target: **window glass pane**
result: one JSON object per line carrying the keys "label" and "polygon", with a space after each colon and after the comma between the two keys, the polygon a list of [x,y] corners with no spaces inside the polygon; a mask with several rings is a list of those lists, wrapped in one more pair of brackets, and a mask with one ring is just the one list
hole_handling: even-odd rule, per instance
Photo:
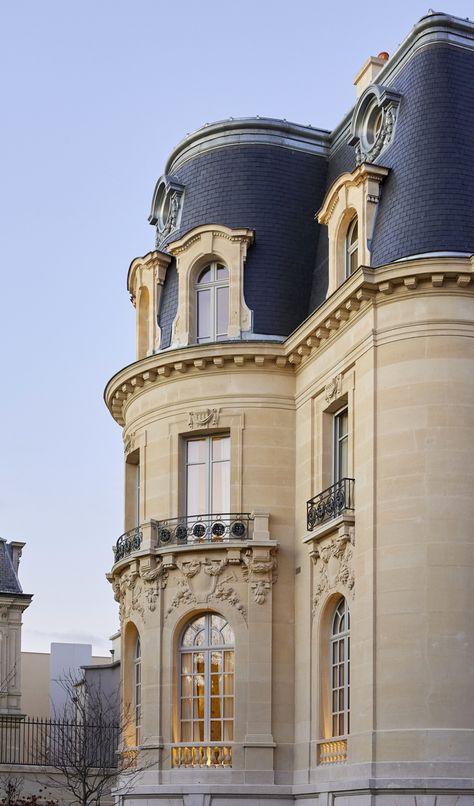
{"label": "window glass pane", "polygon": [[197,652],[194,656],[194,672],[200,675],[204,672],[204,658],[203,654]]}
{"label": "window glass pane", "polygon": [[230,460],[230,436],[221,436],[217,437],[212,437],[212,457],[213,461]]}
{"label": "window glass pane", "polygon": [[224,694],[230,695],[233,694],[234,688],[234,684],[233,675],[224,675],[223,682],[223,690]]}
{"label": "window glass pane", "polygon": [[188,440],[186,444],[187,444],[187,463],[190,464],[201,463],[205,463],[207,456],[207,444],[205,439],[200,439],[198,440]]}
{"label": "window glass pane", "polygon": [[224,717],[230,718],[234,716],[233,715],[234,701],[232,697],[228,697],[224,698]]}
{"label": "window glass pane", "polygon": [[[192,657],[190,653],[182,653],[181,658],[181,669],[182,673],[187,675],[191,673],[191,657]],[[186,636],[189,635],[189,630],[187,630],[184,637],[186,640]]]}
{"label": "window glass pane", "polygon": [[222,688],[222,677],[216,673],[211,676],[211,695],[220,695]]}
{"label": "window glass pane", "polygon": [[222,669],[222,652],[212,652],[211,659],[211,673],[219,673]]}
{"label": "window glass pane", "polygon": [[224,722],[224,730],[223,741],[233,741],[233,722],[229,720]]}
{"label": "window glass pane", "polygon": [[185,721],[181,722],[181,740],[182,742],[191,741],[192,736],[191,731],[191,723],[189,722],[183,722]]}
{"label": "window glass pane", "polygon": [[339,427],[339,438],[346,436],[348,433],[348,413],[347,409],[338,415]]}
{"label": "window glass pane", "polygon": [[183,697],[189,697],[191,694],[191,677],[190,675],[186,675],[181,677],[181,693]]}
{"label": "window glass pane", "polygon": [[221,721],[213,720],[210,727],[210,738],[211,742],[220,742],[222,734],[221,727]]}
{"label": "window glass pane", "polygon": [[224,286],[216,289],[216,303],[217,307],[216,320],[216,336],[226,336],[228,331],[229,307],[229,286]]}
{"label": "window glass pane", "polygon": [[350,272],[351,274],[355,271],[357,270],[359,263],[358,254],[358,250],[357,248],[351,253],[350,258]]}
{"label": "window glass pane", "polygon": [[211,289],[198,291],[197,298],[197,332],[198,340],[210,339],[212,331],[211,328]]}
{"label": "window glass pane", "polygon": [[209,266],[204,269],[203,269],[198,278],[198,279],[197,283],[200,284],[207,283],[211,281],[211,267]]}
{"label": "window glass pane", "polygon": [[[234,652],[224,652],[224,672],[234,672]],[[232,639],[231,643],[233,643],[233,633],[232,635]]]}
{"label": "window glass pane", "polygon": [[193,729],[193,740],[196,742],[204,742],[204,721],[194,722]]}
{"label": "window glass pane", "polygon": [[353,225],[351,225],[349,242],[351,246],[355,244],[357,242],[358,236],[358,224],[357,219],[356,219]]}
{"label": "window glass pane", "polygon": [[219,718],[220,720],[221,714],[221,701],[220,697],[211,697],[211,718]]}
{"label": "window glass pane", "polygon": [[228,279],[228,269],[224,266],[220,264],[218,264],[217,269],[217,280],[221,280]]}
{"label": "window glass pane", "polygon": [[207,478],[206,465],[189,465],[187,473],[187,511],[188,515],[195,515],[207,512]]}
{"label": "window glass pane", "polygon": [[214,462],[212,470],[212,498],[211,511],[215,513],[228,513],[230,506],[230,462],[224,461],[222,462]]}
{"label": "window glass pane", "polygon": [[211,618],[211,623],[212,627],[220,631],[226,624],[226,620],[221,617],[217,615],[212,615]]}
{"label": "window glass pane", "polygon": [[191,717],[191,700],[189,699],[182,699],[181,702],[181,715],[183,719],[190,719]]}

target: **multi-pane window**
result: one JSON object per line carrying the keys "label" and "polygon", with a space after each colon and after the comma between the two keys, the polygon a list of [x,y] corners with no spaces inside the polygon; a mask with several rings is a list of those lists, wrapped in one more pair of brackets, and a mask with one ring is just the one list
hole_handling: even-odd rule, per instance
{"label": "multi-pane window", "polygon": [[140,638],[138,637],[136,641],[134,663],[134,700],[136,745],[139,746],[141,738],[141,717],[142,713],[141,702],[141,647]]}
{"label": "multi-pane window", "polygon": [[331,674],[331,726],[332,737],[338,737],[348,735],[350,731],[350,615],[346,600],[341,598],[337,606],[332,620],[330,640]]}
{"label": "multi-pane window", "polygon": [[356,216],[349,225],[347,232],[345,243],[345,274],[348,278],[358,267],[358,220]]}
{"label": "multi-pane window", "polygon": [[229,317],[229,272],[225,266],[216,262],[212,262],[201,271],[195,284],[196,304],[196,337],[198,343],[217,341],[227,338]]}
{"label": "multi-pane window", "polygon": [[226,435],[212,436],[186,440],[185,446],[186,456],[186,478],[185,482],[186,502],[186,514],[190,516],[214,513],[219,514],[228,513],[230,508],[230,437]]}
{"label": "multi-pane window", "polygon": [[198,617],[186,626],[182,635],[179,648],[179,706],[180,742],[228,742],[233,740],[234,698],[234,634],[228,622],[219,615],[209,613]]}
{"label": "multi-pane window", "polygon": [[333,457],[333,474],[335,483],[348,476],[348,411],[347,407],[334,414],[334,432],[333,436],[334,440]]}

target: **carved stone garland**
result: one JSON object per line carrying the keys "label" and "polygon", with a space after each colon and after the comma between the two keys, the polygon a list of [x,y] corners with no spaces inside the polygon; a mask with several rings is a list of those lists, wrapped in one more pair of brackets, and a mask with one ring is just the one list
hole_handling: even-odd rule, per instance
{"label": "carved stone garland", "polygon": [[313,615],[314,615],[324,595],[340,587],[344,588],[347,597],[353,600],[355,583],[353,564],[353,547],[354,543],[353,536],[344,535],[344,536],[333,539],[328,543],[318,546],[310,553],[316,568],[313,590]]}

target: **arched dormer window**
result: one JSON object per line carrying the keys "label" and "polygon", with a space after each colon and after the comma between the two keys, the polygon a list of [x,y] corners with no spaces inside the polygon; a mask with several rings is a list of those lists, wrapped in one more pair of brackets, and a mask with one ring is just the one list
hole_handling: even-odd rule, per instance
{"label": "arched dormer window", "polygon": [[138,635],[136,642],[134,660],[134,705],[135,727],[135,740],[137,748],[140,744],[141,740],[141,714],[142,710],[141,705],[141,645],[140,638]]}
{"label": "arched dormer window", "polygon": [[214,261],[199,272],[195,285],[196,305],[196,339],[198,343],[218,341],[228,337],[229,313],[229,273],[227,267],[220,263]]}
{"label": "arched dormer window", "polygon": [[331,691],[331,734],[333,738],[347,736],[350,731],[350,614],[346,599],[341,597],[337,605],[331,622],[330,639]]}
{"label": "arched dormer window", "polygon": [[351,221],[347,230],[345,242],[345,278],[349,277],[358,267],[359,263],[358,257],[359,253],[358,244],[359,246],[358,233],[358,219],[356,215]]}

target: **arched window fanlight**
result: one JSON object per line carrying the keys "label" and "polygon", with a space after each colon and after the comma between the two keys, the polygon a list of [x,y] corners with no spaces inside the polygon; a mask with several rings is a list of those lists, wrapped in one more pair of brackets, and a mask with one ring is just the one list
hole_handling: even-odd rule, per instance
{"label": "arched window fanlight", "polygon": [[196,338],[198,343],[218,341],[227,338],[229,318],[229,273],[227,267],[217,262],[212,262],[199,273],[195,284],[196,306]]}
{"label": "arched window fanlight", "polygon": [[233,738],[234,700],[234,633],[226,619],[215,613],[207,613],[192,620],[184,629],[179,645],[179,708],[180,742],[200,743],[207,742],[231,742]]}
{"label": "arched window fanlight", "polygon": [[141,646],[140,637],[138,637],[135,645],[134,668],[134,699],[136,746],[139,747],[141,740],[141,718],[142,714],[141,703]]}
{"label": "arched window fanlight", "polygon": [[346,599],[341,597],[335,610],[331,625],[330,644],[331,672],[331,731],[332,737],[340,737],[348,735],[350,731],[350,614]]}
{"label": "arched window fanlight", "polygon": [[359,264],[358,255],[358,220],[356,215],[350,223],[347,232],[345,243],[345,272],[346,278],[350,276],[357,269]]}

